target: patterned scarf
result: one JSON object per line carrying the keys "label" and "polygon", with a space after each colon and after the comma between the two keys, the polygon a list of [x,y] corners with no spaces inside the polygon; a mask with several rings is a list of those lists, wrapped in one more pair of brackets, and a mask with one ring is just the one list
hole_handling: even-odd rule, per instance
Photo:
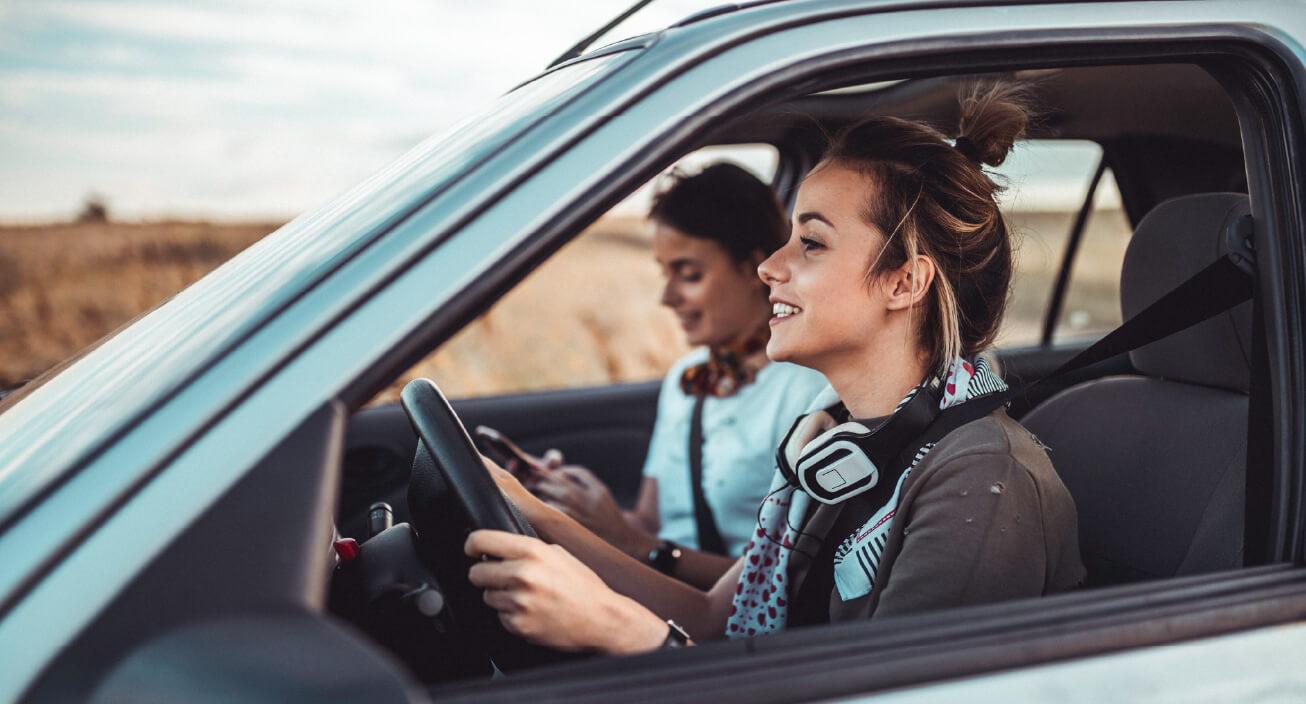
{"label": "patterned scarf", "polygon": [[[806,493],[789,486],[777,470],[770,494],[762,501],[754,538],[747,544],[744,554],[744,568],[737,585],[726,627],[726,636],[735,639],[784,629],[788,614],[788,570],[811,499]],[[844,539],[835,553],[835,582],[842,599],[847,600],[867,595],[873,586],[881,555],[899,502],[901,488],[907,477],[934,445],[930,444],[918,450],[911,466],[901,476],[890,500],[874,514],[863,527]],[[1006,385],[991,369],[983,357],[970,359],[954,358],[945,379],[940,408],[946,409],[976,397],[1005,389]],[[794,467],[804,446],[838,421],[826,411],[820,410],[801,418],[784,451]],[[833,392],[828,392],[815,402],[823,408],[832,406]],[[899,409],[916,394],[917,386],[898,404]]]}
{"label": "patterned scarf", "polygon": [[744,363],[749,357],[765,349],[770,337],[769,320],[743,343],[736,346],[711,350],[708,361],[686,368],[680,380],[680,389],[688,396],[710,395],[718,398],[731,396],[741,388],[754,380],[758,370]]}

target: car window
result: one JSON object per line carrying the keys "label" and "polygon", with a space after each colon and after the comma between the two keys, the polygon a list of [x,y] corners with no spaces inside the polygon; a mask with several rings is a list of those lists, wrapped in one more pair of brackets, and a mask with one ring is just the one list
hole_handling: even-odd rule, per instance
{"label": "car window", "polygon": [[[1041,344],[1049,304],[1065,255],[1067,242],[1102,155],[1102,147],[1092,142],[1080,140],[1030,140],[1017,145],[1005,163],[994,171],[1007,190],[1002,199],[1003,210],[1017,242],[1017,262],[1007,314],[997,344],[1006,348]],[[1120,269],[1131,229],[1121,207],[1119,192],[1109,168],[1100,180],[1074,263],[1052,343],[1093,336],[1117,327],[1121,320],[1118,289]]]}
{"label": "car window", "polygon": [[659,305],[662,280],[651,249],[651,226],[645,218],[661,180],[673,170],[692,172],[724,159],[741,165],[766,182],[773,180],[779,159],[775,148],[764,143],[705,147],[687,155],[613,207],[472,323],[382,391],[372,402],[396,401],[404,383],[416,377],[435,378],[448,396],[456,398],[657,379],[688,349],[674,317]]}

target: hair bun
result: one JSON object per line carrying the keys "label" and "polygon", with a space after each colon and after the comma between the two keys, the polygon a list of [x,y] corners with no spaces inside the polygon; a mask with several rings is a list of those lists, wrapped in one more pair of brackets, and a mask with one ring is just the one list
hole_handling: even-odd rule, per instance
{"label": "hair bun", "polygon": [[1023,137],[1030,119],[1029,102],[1026,89],[1018,84],[1006,83],[984,84],[973,85],[959,96],[961,115],[958,133],[964,141],[956,148],[973,161],[997,167],[1003,163],[1017,140]]}

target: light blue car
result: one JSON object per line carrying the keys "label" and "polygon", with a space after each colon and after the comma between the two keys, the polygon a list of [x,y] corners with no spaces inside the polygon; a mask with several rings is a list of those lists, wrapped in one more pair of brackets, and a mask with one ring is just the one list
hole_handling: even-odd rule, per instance
{"label": "light blue car", "polygon": [[[0,701],[862,701],[1282,701],[1306,698],[1306,358],[1306,3],[1296,0],[1100,2],[792,0],[725,5],[665,29],[571,56],[319,210],[303,215],[66,365],[0,400]],[[466,325],[620,199],[684,154],[709,144],[770,143],[778,155],[773,185],[785,200],[821,151],[821,133],[871,111],[948,123],[959,80],[978,73],[1033,79],[1046,113],[1033,138],[1095,142],[1102,154],[1053,279],[1033,298],[1045,324],[1034,344],[1002,347],[996,356],[1008,379],[1038,378],[1088,342],[1059,334],[1095,192],[1109,167],[1129,222],[1171,244],[1125,258],[1120,294],[1127,315],[1220,255],[1236,233],[1252,236],[1257,302],[1139,352],[1084,371],[1070,390],[1013,404],[1012,412],[1040,436],[1077,503],[1089,586],[1060,596],[832,626],[619,659],[561,657],[493,632],[472,609],[458,552],[467,526],[514,520],[468,469],[469,446],[438,395],[415,389],[410,406],[360,407],[413,363]],[[604,474],[620,500],[632,500],[656,405],[657,383],[474,399],[453,403],[465,426],[494,425],[532,450],[553,446]],[[362,546],[373,570],[347,585],[339,575],[339,535],[367,539],[370,506],[390,502],[397,524]],[[455,487],[433,480],[418,453],[423,495],[410,498],[410,472],[419,446],[414,423]]]}

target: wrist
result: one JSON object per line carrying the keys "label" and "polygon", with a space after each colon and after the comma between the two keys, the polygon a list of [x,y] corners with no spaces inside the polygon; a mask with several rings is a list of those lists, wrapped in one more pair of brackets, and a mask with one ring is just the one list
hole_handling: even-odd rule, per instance
{"label": "wrist", "polygon": [[668,637],[669,629],[667,622],[632,599],[619,595],[618,602],[609,607],[615,627],[604,629],[605,640],[601,648],[605,654],[616,655],[634,654],[654,651],[662,647]]}
{"label": "wrist", "polygon": [[627,535],[622,544],[622,551],[642,563],[649,564],[650,554],[657,549],[661,541],[657,536],[637,530],[632,527],[627,531]]}

